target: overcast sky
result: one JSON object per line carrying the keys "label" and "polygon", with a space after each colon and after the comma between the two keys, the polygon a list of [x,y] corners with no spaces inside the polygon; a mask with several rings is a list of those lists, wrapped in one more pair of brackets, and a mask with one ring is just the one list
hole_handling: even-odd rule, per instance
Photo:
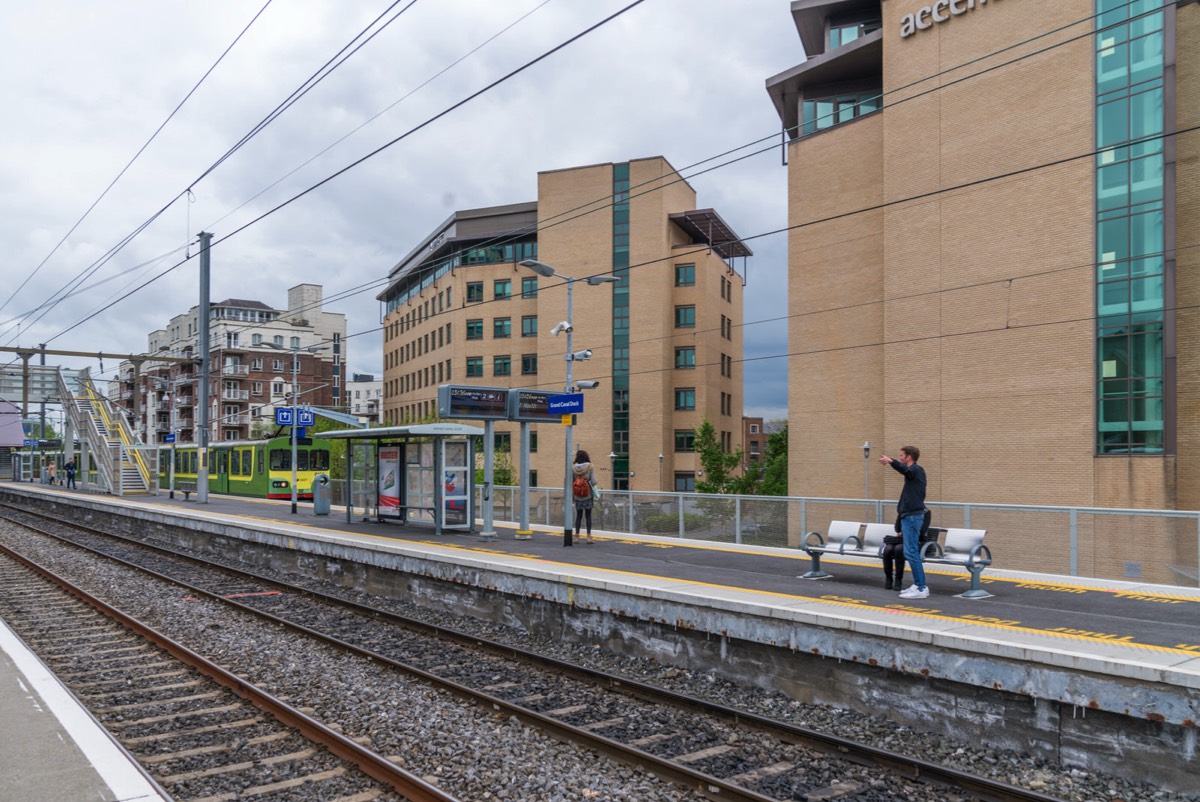
{"label": "overcast sky", "polygon": [[[130,353],[145,351],[147,334],[198,302],[197,258],[174,268],[199,230],[214,232],[211,299],[246,298],[285,308],[287,287],[304,282],[323,284],[327,300],[362,286],[367,290],[325,307],[347,315],[349,371],[382,374],[379,291],[388,270],[454,210],[535,200],[537,171],[662,155],[688,177],[689,166],[775,135],[735,155],[767,151],[689,179],[702,207],[714,207],[754,251],[745,296],[746,415],[786,416],[786,234],[754,237],[786,226],[786,173],[778,145],[779,121],[764,88],[765,79],[804,60],[786,0],[646,0],[606,25],[259,221],[255,219],[629,4],[624,0],[406,0],[391,7],[386,0],[274,0],[106,194],[101,195],[258,12],[265,0],[63,0],[0,5],[0,77],[5,123],[0,132],[0,344]],[[387,19],[397,18],[284,113],[205,177],[204,172],[381,14]],[[165,211],[110,259],[104,257],[165,207]],[[62,364],[99,370],[96,360],[67,359]],[[85,291],[45,307],[76,283]]]}

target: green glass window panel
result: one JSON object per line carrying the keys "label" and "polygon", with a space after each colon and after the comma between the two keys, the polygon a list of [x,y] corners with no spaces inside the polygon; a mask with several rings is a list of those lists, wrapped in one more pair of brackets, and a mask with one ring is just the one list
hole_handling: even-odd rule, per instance
{"label": "green glass window panel", "polygon": [[1100,378],[1104,380],[1121,379],[1129,379],[1129,342],[1127,336],[1112,336],[1099,339],[1099,348],[1100,352],[1099,363]]}
{"label": "green glass window panel", "polygon": [[613,165],[613,175],[614,181],[622,180],[627,181],[629,180],[629,163],[618,163]]}
{"label": "green glass window panel", "polygon": [[695,282],[695,264],[677,264],[675,267],[675,286],[681,287],[686,286],[694,286]]}
{"label": "green glass window panel", "polygon": [[812,134],[816,129],[815,117],[816,115],[816,106],[815,101],[809,100],[802,101],[802,132],[805,134]]}
{"label": "green glass window panel", "polygon": [[1159,201],[1163,198],[1164,186],[1163,155],[1159,153],[1130,162],[1130,202],[1135,204]]}
{"label": "green glass window panel", "polygon": [[613,220],[614,224],[621,223],[628,223],[630,218],[627,206],[622,208],[614,208],[613,213]]}
{"label": "green glass window panel", "polygon": [[1129,101],[1125,97],[1104,104],[1097,109],[1096,123],[1097,127],[1096,138],[1098,149],[1110,148],[1127,142],[1129,138]]}
{"label": "green glass window panel", "polygon": [[1125,44],[1115,44],[1110,47],[1099,47],[1097,54],[1097,91],[1102,92],[1112,91],[1128,84],[1128,71],[1129,47]]}
{"label": "green glass window panel", "polygon": [[538,330],[538,318],[535,316],[524,316],[522,319],[522,337],[532,337],[537,336]]}
{"label": "green glass window panel", "polygon": [[695,410],[695,392],[694,388],[681,388],[675,390],[675,409],[683,411]]}
{"label": "green glass window panel", "polygon": [[1104,381],[1100,383],[1099,396],[1103,398],[1123,398],[1128,396],[1131,382],[1123,379],[1121,380],[1114,380]]}
{"label": "green glass window panel", "polygon": [[1098,210],[1109,210],[1127,206],[1129,202],[1129,162],[1120,162],[1099,168],[1097,180],[1098,190],[1097,194]]}
{"label": "green glass window panel", "polygon": [[851,96],[837,99],[837,112],[836,121],[838,124],[848,122],[856,117],[858,105],[856,96]]}
{"label": "green glass window panel", "polygon": [[1134,379],[1129,382],[1130,387],[1129,391],[1132,396],[1163,396],[1164,382],[1162,378],[1154,377],[1144,378]]}
{"label": "green glass window panel", "polygon": [[522,280],[522,298],[536,298],[538,293],[538,282],[537,277],[524,277]]}
{"label": "green glass window panel", "polygon": [[1163,34],[1160,32],[1136,39],[1129,43],[1129,57],[1130,61],[1129,78],[1130,84],[1135,84],[1154,79],[1160,77],[1163,73],[1164,56],[1163,51]]}
{"label": "green glass window panel", "polygon": [[1136,312],[1161,311],[1164,306],[1164,276],[1158,275],[1145,278],[1131,280],[1129,294],[1131,306],[1131,311]]}
{"label": "green glass window panel", "polygon": [[537,355],[522,355],[522,375],[537,375],[538,372]]}
{"label": "green glass window panel", "polygon": [[469,302],[478,302],[483,300],[483,282],[469,282],[466,286],[466,300]]}
{"label": "green glass window panel", "polygon": [[1129,255],[1128,232],[1129,223],[1127,218],[1121,217],[1116,219],[1102,222],[1097,226],[1097,261],[1102,263],[1111,261],[1127,259]]}
{"label": "green glass window panel", "polygon": [[879,110],[881,108],[882,98],[880,95],[873,95],[862,100],[860,107],[860,114],[865,114]]}
{"label": "green glass window panel", "polygon": [[475,319],[466,321],[466,340],[478,340],[483,339],[483,319]]}
{"label": "green glass window panel", "polygon": [[1131,148],[1131,156],[1137,157],[1160,152],[1163,148],[1163,97],[1161,88],[1135,95],[1130,100],[1131,116],[1131,139],[1138,140]]}
{"label": "green glass window panel", "polygon": [[466,375],[469,377],[479,377],[483,375],[483,357],[470,357],[466,359]]}
{"label": "green glass window panel", "polygon": [[1129,250],[1131,256],[1139,256],[1162,252],[1164,239],[1164,213],[1161,210],[1132,216],[1129,221],[1130,225]]}
{"label": "green glass window panel", "polygon": [[494,299],[505,299],[511,297],[511,280],[507,279],[494,281]]}
{"label": "green glass window panel", "polygon": [[675,369],[690,369],[695,368],[695,351],[694,347],[675,348]]}
{"label": "green glass window panel", "polygon": [[1125,261],[1119,261],[1100,264],[1097,273],[1098,281],[1110,281],[1123,278],[1128,278],[1129,274],[1129,262]]}
{"label": "green glass window panel", "polygon": [[689,306],[679,306],[675,307],[675,328],[695,328],[695,306],[687,305]]}
{"label": "green glass window panel", "polygon": [[1129,281],[1120,280],[1101,284],[1098,288],[1098,312],[1102,315],[1118,315],[1127,313],[1129,309]]}
{"label": "green glass window panel", "polygon": [[835,102],[831,99],[816,101],[816,128],[820,130],[831,127],[835,124]]}
{"label": "green glass window panel", "polygon": [[1132,357],[1131,370],[1131,375],[1137,377],[1145,377],[1160,376],[1162,372],[1162,332],[1132,335],[1130,339],[1129,351]]}
{"label": "green glass window panel", "polygon": [[506,317],[504,318],[495,318],[493,322],[493,337],[501,339],[511,337],[511,319]]}
{"label": "green glass window panel", "polygon": [[1163,16],[1161,11],[1154,11],[1155,7],[1161,10],[1162,4],[1161,0],[1155,0],[1154,6],[1148,6],[1146,2],[1139,2],[1135,1],[1131,6],[1130,36],[1135,37],[1141,36],[1156,31],[1160,31],[1163,27]]}
{"label": "green glass window panel", "polygon": [[1115,428],[1125,429],[1129,420],[1130,402],[1125,398],[1105,399],[1100,402],[1099,416],[1102,427],[1106,424]]}

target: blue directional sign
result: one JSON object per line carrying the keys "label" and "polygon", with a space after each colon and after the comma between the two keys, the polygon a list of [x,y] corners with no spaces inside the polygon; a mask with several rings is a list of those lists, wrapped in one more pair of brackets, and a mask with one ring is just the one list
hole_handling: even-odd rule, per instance
{"label": "blue directional sign", "polygon": [[558,415],[576,414],[584,412],[584,397],[582,393],[577,393],[573,394],[562,394],[548,399],[548,410],[551,414]]}
{"label": "blue directional sign", "polygon": [[24,439],[24,447],[35,447],[39,442],[35,439]]}
{"label": "blue directional sign", "polygon": [[298,426],[305,427],[311,427],[315,425],[315,412],[311,409],[302,408],[297,410],[297,419]]}
{"label": "blue directional sign", "polygon": [[289,407],[290,408],[275,408],[275,424],[281,426],[293,426],[293,409]]}
{"label": "blue directional sign", "polygon": [[176,435],[173,433],[169,434],[166,434],[164,438],[165,443],[176,443]]}

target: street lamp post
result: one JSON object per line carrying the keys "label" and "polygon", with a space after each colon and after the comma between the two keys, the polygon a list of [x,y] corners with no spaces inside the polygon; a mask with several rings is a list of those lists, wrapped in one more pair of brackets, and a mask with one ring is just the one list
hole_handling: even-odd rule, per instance
{"label": "street lamp post", "polygon": [[[521,265],[544,277],[557,277],[566,282],[567,288],[566,320],[554,326],[554,334],[564,330],[567,336],[565,360],[566,364],[565,392],[569,394],[575,391],[572,368],[575,360],[587,360],[591,355],[591,351],[582,351],[577,354],[573,351],[573,284],[580,280],[558,273],[554,267],[542,262],[530,259],[521,261]],[[573,428],[569,423],[566,427],[565,442],[565,458],[563,490],[564,494],[564,546],[572,546],[572,533],[574,521],[571,512],[571,472],[573,437]],[[620,281],[616,276],[600,275],[587,277],[584,281],[591,286]]]}

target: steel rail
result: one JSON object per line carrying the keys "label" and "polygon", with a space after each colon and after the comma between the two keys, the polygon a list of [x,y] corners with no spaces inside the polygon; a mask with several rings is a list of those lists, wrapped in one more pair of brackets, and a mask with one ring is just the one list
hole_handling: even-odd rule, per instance
{"label": "steel rail", "polygon": [[356,766],[371,778],[388,785],[412,802],[459,802],[459,800],[392,763],[382,756],[360,745],[174,640],[134,617],[112,606],[31,559],[0,543],[0,552],[33,571],[126,628],[158,646],[178,660],[196,670],[340,758]]}

